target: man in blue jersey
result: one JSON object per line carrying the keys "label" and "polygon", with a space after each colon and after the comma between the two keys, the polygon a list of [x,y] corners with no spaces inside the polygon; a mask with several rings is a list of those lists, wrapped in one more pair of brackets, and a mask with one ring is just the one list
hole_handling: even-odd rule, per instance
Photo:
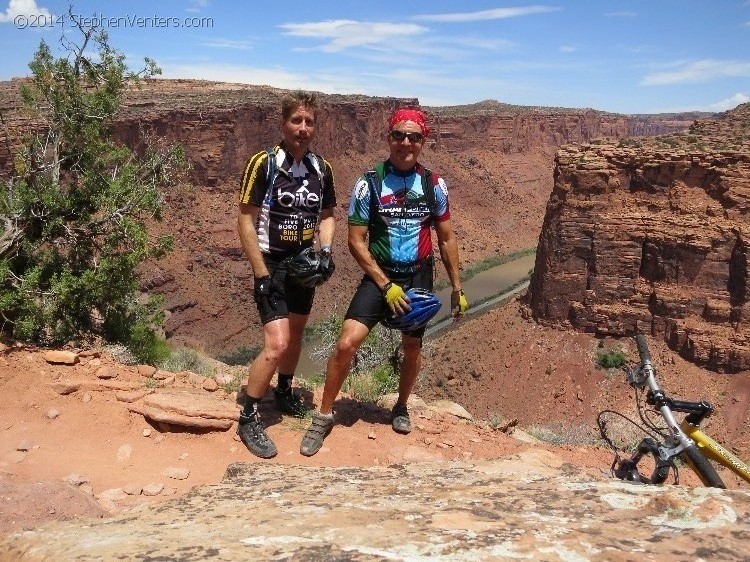
{"label": "man in blue jersey", "polygon": [[270,458],[277,454],[276,446],[269,437],[258,413],[258,405],[270,386],[271,379],[278,367],[278,387],[273,391],[278,409],[297,417],[303,417],[308,413],[305,405],[292,390],[292,379],[299,359],[303,334],[312,306],[315,289],[289,274],[298,259],[304,261],[313,245],[315,230],[319,229],[320,258],[315,272],[326,280],[333,271],[331,248],[334,232],[333,209],[336,203],[332,168],[329,163],[308,149],[314,135],[317,115],[317,100],[314,94],[297,91],[282,100],[282,126],[283,140],[272,150],[261,151],[250,158],[243,173],[239,198],[238,230],[243,250],[250,263],[254,276],[254,298],[263,326],[263,349],[251,364],[246,387],[246,402],[240,416],[238,432],[243,442],[252,453],[262,458]]}
{"label": "man in blue jersey", "polygon": [[[387,315],[403,315],[411,309],[405,291],[409,288],[432,290],[433,272],[433,257],[430,227],[435,226],[440,254],[453,289],[451,301],[454,316],[459,317],[467,310],[467,302],[462,290],[459,275],[458,246],[451,226],[447,187],[441,177],[428,171],[417,161],[429,132],[423,112],[412,109],[400,109],[390,119],[387,140],[390,153],[389,159],[360,178],[353,189],[348,216],[348,240],[351,253],[365,274],[347,310],[341,334],[327,366],[325,386],[319,412],[315,413],[301,445],[300,453],[309,457],[318,451],[333,425],[333,404],[349,371],[351,361],[373,327]],[[404,434],[411,432],[407,402],[421,366],[421,350],[424,328],[402,333],[403,358],[399,379],[399,396],[391,415],[393,431]]]}

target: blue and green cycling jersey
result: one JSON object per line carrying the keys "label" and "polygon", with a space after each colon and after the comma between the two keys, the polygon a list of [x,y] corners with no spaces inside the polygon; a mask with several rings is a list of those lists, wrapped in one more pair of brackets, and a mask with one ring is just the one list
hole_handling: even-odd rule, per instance
{"label": "blue and green cycling jersey", "polygon": [[432,210],[424,193],[422,177],[424,169],[419,163],[408,172],[401,172],[386,161],[383,175],[379,201],[371,201],[372,189],[366,175],[361,176],[355,185],[351,197],[348,218],[348,224],[369,227],[369,251],[380,267],[391,272],[410,273],[424,260],[432,255],[432,245],[430,229],[433,220],[437,222],[448,220],[450,215],[447,188],[444,180],[434,173],[427,180],[426,184],[434,190],[435,204]]}

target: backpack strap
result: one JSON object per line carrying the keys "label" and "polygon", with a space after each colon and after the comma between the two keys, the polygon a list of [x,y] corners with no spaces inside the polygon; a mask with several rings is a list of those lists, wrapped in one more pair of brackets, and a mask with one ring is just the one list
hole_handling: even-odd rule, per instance
{"label": "backpack strap", "polygon": [[370,194],[370,208],[369,219],[371,225],[375,216],[378,212],[380,208],[380,197],[382,190],[382,179],[385,173],[385,162],[380,162],[372,169],[365,173],[365,177],[368,183]]}
{"label": "backpack strap", "polygon": [[266,147],[265,150],[267,157],[266,186],[266,192],[264,198],[264,203],[268,204],[271,200],[273,192],[273,186],[277,172],[276,153],[273,147]]}
{"label": "backpack strap", "polygon": [[[374,169],[368,171],[365,175],[370,191],[370,221],[372,222],[373,218],[378,211],[380,206],[380,197],[382,190],[382,179],[385,174],[385,163],[381,162],[376,165]],[[434,224],[434,216],[437,210],[437,203],[434,190],[434,186],[431,181],[432,177],[432,171],[427,168],[422,168],[421,178],[423,191],[431,214],[431,223]]]}
{"label": "backpack strap", "polygon": [[311,156],[310,160],[318,176],[321,190],[320,189],[319,205],[318,214],[322,213],[323,200],[324,184],[324,180],[326,168],[326,163],[323,157],[317,155],[311,152],[307,154]]}
{"label": "backpack strap", "polygon": [[437,209],[437,203],[435,195],[434,186],[431,181],[432,177],[432,170],[423,167],[422,182],[423,192],[426,198],[431,215],[431,223],[434,224],[435,218],[434,216]]}

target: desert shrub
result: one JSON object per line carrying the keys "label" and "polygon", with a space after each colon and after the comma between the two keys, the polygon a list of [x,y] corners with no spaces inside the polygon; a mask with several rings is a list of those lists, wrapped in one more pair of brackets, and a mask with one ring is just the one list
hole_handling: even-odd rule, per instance
{"label": "desert shrub", "polygon": [[[353,360],[351,372],[345,381],[342,390],[363,401],[373,402],[383,395],[394,391],[398,385],[398,374],[400,362],[400,333],[388,329],[378,324],[373,328]],[[311,356],[320,361],[330,356],[341,332],[343,317],[330,316],[315,324],[314,328],[310,336],[315,342]]]}
{"label": "desert shrub", "polygon": [[174,372],[188,371],[206,376],[213,376],[216,372],[216,367],[206,356],[193,349],[182,347],[175,350],[165,359],[158,363],[159,368],[167,371]]}
{"label": "desert shrub", "polygon": [[304,377],[300,377],[297,381],[297,383],[301,389],[312,391],[324,385],[325,381],[325,374],[316,374],[310,376]]}
{"label": "desert shrub", "polygon": [[398,376],[394,371],[390,364],[384,364],[370,371],[364,372],[355,372],[350,374],[345,381],[342,389],[349,394],[361,401],[366,402],[376,402],[382,395],[394,392],[398,387]]}
{"label": "desert shrub", "polygon": [[627,361],[627,357],[621,350],[611,349],[601,350],[597,351],[596,362],[601,369],[619,368],[623,367]]}
{"label": "desert shrub", "polygon": [[0,291],[1,331],[17,339],[49,345],[98,340],[125,344],[140,361],[151,362],[164,355],[164,343],[156,334],[164,319],[160,301],[138,294],[139,265],[171,250],[171,236],[150,236],[145,223],[161,219],[162,201],[160,189],[175,185],[185,167],[181,149],[160,146],[144,137],[136,153],[112,140],[112,133],[125,90],[161,71],[149,59],[141,72],[131,72],[124,62],[126,56],[110,47],[106,33],[77,25],[80,41],[73,44],[70,32],[60,39],[67,52],[57,60],[43,40],[29,66],[33,76],[21,88],[26,119],[6,132],[12,169],[8,177],[0,181]]}
{"label": "desert shrub", "polygon": [[500,415],[496,413],[491,413],[488,417],[487,422],[490,427],[494,430],[496,430],[503,426],[506,420]]}

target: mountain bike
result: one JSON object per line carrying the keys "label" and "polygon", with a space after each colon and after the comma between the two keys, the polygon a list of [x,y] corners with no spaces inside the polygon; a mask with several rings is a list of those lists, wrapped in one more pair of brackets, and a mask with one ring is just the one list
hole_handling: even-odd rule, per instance
{"label": "mountain bike", "polygon": [[[672,470],[675,484],[679,484],[678,458],[694,471],[705,486],[723,488],[727,487],[708,458],[721,463],[750,484],[750,467],[702,431],[700,427],[701,422],[713,413],[714,409],[708,401],[692,402],[675,399],[667,395],[658,385],[655,371],[645,337],[638,333],[636,340],[641,364],[626,369],[627,379],[636,392],[636,402],[642,425],[613,410],[601,411],[597,419],[602,438],[615,450],[615,459],[611,467],[612,474],[619,479],[647,484],[662,484]],[[641,440],[632,456],[623,458],[619,449],[607,434],[608,414],[620,416],[637,427],[649,436]],[[637,465],[650,454],[653,458],[655,469],[649,477],[641,473]],[[675,417],[674,412],[687,414],[679,424]],[[661,426],[652,420],[659,415],[667,426]],[[643,392],[646,388],[646,392],[644,400]]]}

